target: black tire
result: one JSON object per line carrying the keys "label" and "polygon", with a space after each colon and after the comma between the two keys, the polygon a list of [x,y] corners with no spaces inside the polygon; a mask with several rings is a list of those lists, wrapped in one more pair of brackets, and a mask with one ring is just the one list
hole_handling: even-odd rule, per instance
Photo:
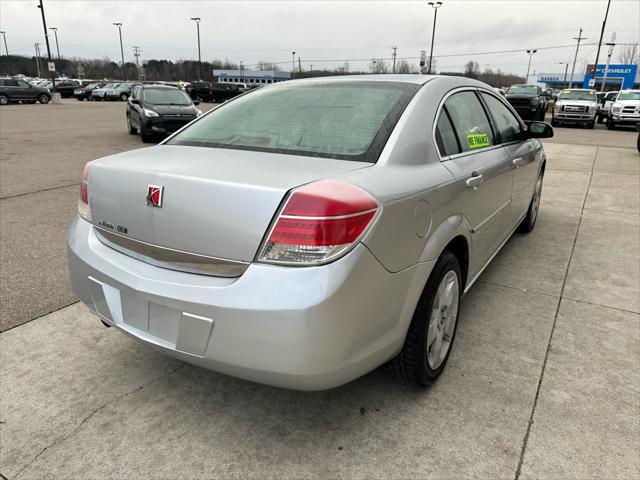
{"label": "black tire", "polygon": [[201,103],[203,102],[203,98],[200,96],[196,96],[195,100]]}
{"label": "black tire", "polygon": [[586,126],[590,129],[594,129],[596,121],[595,120],[595,119]]}
{"label": "black tire", "polygon": [[530,233],[535,227],[538,216],[539,208],[541,198],[544,175],[542,171],[537,178],[535,187],[534,188],[534,193],[525,217],[517,229],[523,233]]}
{"label": "black tire", "polygon": [[614,121],[610,118],[609,117],[607,124],[607,129],[610,130],[615,130],[616,127]]}
{"label": "black tire", "polygon": [[122,93],[120,96],[120,100],[123,101],[127,101],[128,97],[126,93]]}
{"label": "black tire", "polygon": [[[461,296],[463,289],[460,265],[456,256],[449,251],[444,251],[437,261],[418,302],[401,351],[396,357],[389,362],[387,367],[393,375],[407,382],[421,386],[426,386],[435,380],[442,372],[448,360],[449,355],[452,349],[459,317]],[[432,369],[427,359],[428,353],[427,339],[429,334],[429,328],[433,326],[430,321],[439,286],[448,273],[453,271],[457,278],[458,292],[456,303],[457,305],[452,333],[449,338],[449,344],[447,352],[437,368]]]}
{"label": "black tire", "polygon": [[144,128],[141,126],[140,130],[142,142],[145,143],[151,143],[154,141],[154,137],[146,132]]}
{"label": "black tire", "polygon": [[137,128],[133,127],[131,123],[130,117],[131,116],[127,115],[127,125],[128,133],[132,135],[137,135],[138,131],[137,132]]}
{"label": "black tire", "polygon": [[559,124],[556,120],[555,121],[552,117],[551,124],[554,127],[558,127],[559,125]]}
{"label": "black tire", "polygon": [[38,96],[38,100],[41,104],[45,104],[49,103],[50,99],[51,98],[47,95],[43,93]]}
{"label": "black tire", "polygon": [[597,119],[597,123],[600,124],[602,124],[604,121],[604,117],[602,115],[598,115]]}
{"label": "black tire", "polygon": [[8,105],[9,103],[9,99],[7,95],[1,94],[0,97],[0,105]]}

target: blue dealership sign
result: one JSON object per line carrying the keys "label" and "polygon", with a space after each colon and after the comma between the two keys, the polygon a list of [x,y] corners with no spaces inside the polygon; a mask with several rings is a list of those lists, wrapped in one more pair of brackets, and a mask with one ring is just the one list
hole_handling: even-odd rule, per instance
{"label": "blue dealership sign", "polygon": [[[607,69],[607,83],[614,83],[619,84],[621,89],[631,89],[633,88],[638,66],[639,65],[619,64],[610,64]],[[583,83],[583,88],[590,88],[589,82],[593,77],[594,64],[589,64],[587,68]],[[598,64],[595,76],[596,82],[604,77],[605,69],[606,65],[602,64]]]}

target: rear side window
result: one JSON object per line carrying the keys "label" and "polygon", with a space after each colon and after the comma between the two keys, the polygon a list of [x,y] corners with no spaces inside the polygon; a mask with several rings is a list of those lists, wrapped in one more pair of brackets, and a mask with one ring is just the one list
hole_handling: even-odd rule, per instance
{"label": "rear side window", "polygon": [[440,115],[436,128],[436,139],[441,156],[449,156],[455,154],[460,153],[460,147],[459,147],[455,132],[445,109],[443,109]]}
{"label": "rear side window", "polygon": [[493,96],[484,92],[481,93],[494,120],[501,139],[502,143],[506,143],[516,141],[521,139],[522,128],[519,122],[509,109],[499,100]]}
{"label": "rear side window", "polygon": [[16,87],[18,86],[18,82],[15,80],[4,80],[4,86],[9,87]]}
{"label": "rear side window", "polygon": [[257,90],[223,105],[172,138],[167,144],[205,146],[220,148],[239,149],[372,162],[376,161],[397,121],[419,86],[407,83],[355,81],[341,82],[337,81],[282,85],[274,88]]}
{"label": "rear side window", "polygon": [[462,150],[464,152],[495,145],[495,141],[490,123],[480,102],[473,91],[464,91],[452,95],[445,103],[445,107],[450,116]]}

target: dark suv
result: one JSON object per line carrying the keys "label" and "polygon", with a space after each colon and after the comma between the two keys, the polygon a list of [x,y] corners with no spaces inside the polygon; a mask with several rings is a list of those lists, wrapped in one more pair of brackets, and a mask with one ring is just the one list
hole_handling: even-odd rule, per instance
{"label": "dark suv", "polygon": [[544,120],[547,108],[549,94],[540,87],[536,85],[512,85],[506,93],[506,99],[514,108],[523,120]]}
{"label": "dark suv", "polygon": [[171,134],[203,113],[194,106],[200,102],[195,102],[183,91],[178,88],[164,85],[152,84],[134,85],[127,104],[126,113],[128,132],[133,135],[140,133],[143,142],[151,142],[156,136]]}
{"label": "dark suv", "polygon": [[76,80],[60,80],[55,82],[55,90],[60,93],[61,98],[70,98],[74,96],[74,91],[82,86],[81,82]]}
{"label": "dark suv", "polygon": [[223,102],[243,93],[236,85],[211,82],[192,82],[186,90],[193,100],[208,102]]}
{"label": "dark suv", "polygon": [[0,79],[0,105],[5,105],[12,102],[34,103],[38,101],[43,104],[49,103],[51,95],[47,89],[32,86],[23,80],[5,79]]}

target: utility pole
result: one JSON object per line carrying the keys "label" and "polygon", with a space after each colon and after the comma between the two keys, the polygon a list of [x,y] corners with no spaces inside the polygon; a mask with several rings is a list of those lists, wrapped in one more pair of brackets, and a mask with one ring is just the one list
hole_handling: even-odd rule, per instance
{"label": "utility pole", "polygon": [[140,80],[140,74],[139,59],[141,52],[141,50],[139,46],[133,46],[132,48],[134,53],[133,53],[135,60],[137,72],[137,80]]}
{"label": "utility pole", "polygon": [[300,57],[298,57],[298,60],[299,74],[303,73],[302,72],[301,61]]}
{"label": "utility pole", "polygon": [[292,64],[291,79],[293,79],[295,75],[295,56],[296,52],[294,51],[292,51]]}
{"label": "utility pole", "polygon": [[117,27],[119,32],[119,36],[121,52],[122,67],[123,81],[126,81],[126,74],[124,57],[123,48],[122,35],[121,31],[123,24],[120,22],[114,22],[113,25]]}
{"label": "utility pole", "polygon": [[313,77],[313,64],[310,64],[310,77]]}
{"label": "utility pole", "polygon": [[577,44],[571,73],[571,77],[569,81],[569,87],[567,88],[571,88],[573,84],[573,78],[575,71],[575,67],[577,59],[580,43],[582,40],[586,40],[588,38],[582,37],[582,34],[583,30],[580,26],[579,31],[579,36],[577,37],[573,37],[574,40],[577,40]]}
{"label": "utility pole", "polygon": [[6,55],[9,56],[8,48],[7,47],[6,36],[6,32],[4,31],[0,31],[0,34],[2,34],[4,42],[5,49],[6,51]]}
{"label": "utility pole", "polygon": [[616,35],[615,31],[612,35],[611,40],[610,42],[605,44],[610,47],[609,48],[607,59],[607,61],[604,72],[603,79],[601,86],[601,91],[604,91],[608,74],[608,70],[614,46],[616,45],[615,41]]}
{"label": "utility pole", "polygon": [[[47,49],[48,62],[52,62],[49,41],[47,31],[46,21],[44,8],[43,4],[43,0],[40,0],[38,7],[41,11],[43,26],[45,37],[45,41]],[[51,76],[52,85],[52,89],[54,93],[56,92],[55,75],[55,71],[50,72]],[[54,103],[57,101],[54,97]]]}
{"label": "utility pole", "polygon": [[197,33],[198,55],[198,80],[202,81],[201,70],[201,54],[200,33],[199,26],[201,19],[200,17],[191,17],[190,19],[196,23],[197,29]]}
{"label": "utility pole", "polygon": [[529,56],[528,68],[527,69],[526,79],[525,83],[528,83],[530,69],[533,53],[534,55],[537,51],[537,49],[529,49],[525,51]]}
{"label": "utility pole", "polygon": [[36,60],[37,76],[42,79],[41,71],[40,62],[39,43],[35,43],[34,45],[35,49]]}
{"label": "utility pole", "polygon": [[58,30],[57,27],[49,27],[49,31],[50,30],[54,31],[54,34],[56,43],[57,55],[57,59],[60,60],[60,53],[58,40],[57,31]]}
{"label": "utility pole", "polygon": [[600,35],[594,67],[593,73],[594,87],[595,89],[595,84],[597,71],[600,52],[601,47],[607,19],[611,0],[608,0],[604,19],[602,23],[601,33]]}
{"label": "utility pole", "polygon": [[243,61],[240,61],[239,63],[240,75],[241,79],[241,83],[244,83],[244,70]]}
{"label": "utility pole", "polygon": [[430,52],[428,68],[428,74],[432,74],[432,64],[433,52],[434,46],[435,32],[437,17],[437,13],[438,9],[442,6],[442,1],[435,2],[427,2],[434,10],[434,15],[432,33],[431,45]]}
{"label": "utility pole", "polygon": [[393,62],[392,73],[396,74],[396,62],[397,50],[397,46],[392,46],[394,47],[391,47],[393,51],[392,58],[393,58]]}

